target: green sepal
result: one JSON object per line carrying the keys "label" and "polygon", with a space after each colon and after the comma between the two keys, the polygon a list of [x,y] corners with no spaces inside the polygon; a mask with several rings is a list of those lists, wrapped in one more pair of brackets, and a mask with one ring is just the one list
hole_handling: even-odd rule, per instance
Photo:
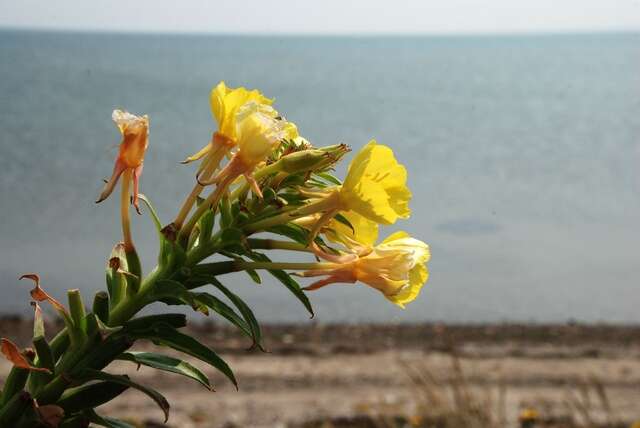
{"label": "green sepal", "polygon": [[182,375],[197,381],[209,390],[213,389],[208,378],[197,368],[185,361],[175,358],[159,354],[148,352],[127,352],[120,355],[117,359],[134,362],[139,366],[142,365],[165,371]]}
{"label": "green sepal", "polygon": [[154,389],[137,383],[133,381],[126,375],[114,375],[97,370],[89,369],[84,369],[78,373],[78,375],[81,381],[88,381],[99,380],[124,385],[136,389],[144,393],[156,402],[163,412],[165,417],[165,423],[168,421],[170,405],[164,396]]}
{"label": "green sepal", "polygon": [[102,381],[69,389],[64,392],[56,404],[64,409],[66,414],[71,414],[96,407],[111,401],[116,398],[131,386],[125,384],[108,381]]}

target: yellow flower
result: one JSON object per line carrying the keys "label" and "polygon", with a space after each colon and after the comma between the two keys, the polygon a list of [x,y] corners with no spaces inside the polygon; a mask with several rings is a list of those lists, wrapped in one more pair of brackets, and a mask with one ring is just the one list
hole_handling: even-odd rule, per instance
{"label": "yellow flower", "polygon": [[142,172],[144,157],[148,144],[149,120],[147,115],[141,116],[137,116],[126,111],[118,110],[114,110],[112,114],[112,118],[122,135],[122,141],[119,147],[119,152],[116,159],[112,175],[110,179],[106,184],[96,203],[103,201],[111,194],[120,177],[124,171],[131,170],[132,172],[134,206],[138,209],[138,192],[139,180]]}
{"label": "yellow flower", "polygon": [[212,181],[203,184],[218,183],[226,183],[222,187],[226,186],[238,177],[243,175],[256,194],[262,196],[258,185],[252,175],[253,171],[258,165],[262,164],[279,144],[285,138],[292,132],[291,124],[278,116],[276,112],[269,106],[250,101],[243,106],[236,114],[236,133],[238,149],[229,162]]}
{"label": "yellow flower", "polygon": [[233,89],[227,87],[223,80],[210,92],[210,105],[212,114],[218,124],[218,132],[233,140],[237,140],[236,115],[240,108],[249,102],[253,102],[263,105],[271,105],[273,100],[265,97],[259,90],[248,90],[243,87]]}
{"label": "yellow flower", "polygon": [[269,106],[273,103],[272,99],[267,98],[258,90],[248,90],[244,87],[234,88],[227,87],[223,80],[216,87],[211,90],[210,97],[210,105],[212,114],[218,125],[218,129],[214,134],[211,142],[198,152],[185,160],[184,163],[188,163],[200,159],[212,151],[213,147],[224,147],[229,148],[234,147],[237,143],[237,128],[236,117],[239,110],[247,103],[252,102],[262,105]]}
{"label": "yellow flower", "polygon": [[238,141],[238,150],[237,155],[247,168],[252,168],[256,165],[266,160],[282,139],[286,137],[291,130],[290,124],[283,120],[276,119],[277,113],[271,107],[258,104],[254,102],[246,103],[238,112],[236,117],[237,127],[236,133]]}
{"label": "yellow flower", "polygon": [[314,290],[333,283],[353,283],[360,281],[382,292],[386,298],[402,308],[417,297],[422,287],[428,281],[428,271],[425,265],[430,259],[430,253],[428,245],[423,242],[411,237],[405,232],[396,232],[366,253],[358,255],[351,260],[343,263],[336,263],[320,264],[320,269],[307,271],[301,274],[307,277],[327,275],[327,277],[309,286],[305,290]]}
{"label": "yellow flower", "polygon": [[344,245],[348,248],[361,247],[369,247],[374,245],[378,237],[378,224],[353,211],[348,211],[338,213],[342,216],[349,222],[352,227],[336,219],[335,217],[331,219],[323,230],[324,234],[329,241],[336,243],[340,243]]}
{"label": "yellow flower", "polygon": [[[309,242],[313,248],[313,242],[318,233],[340,212],[352,212],[371,222],[382,224],[393,224],[399,218],[408,218],[411,212],[408,205],[411,198],[411,193],[406,185],[407,175],[406,168],[398,163],[391,149],[372,140],[357,154],[350,164],[345,181],[342,185],[332,187],[319,191],[304,191],[310,199],[309,203],[298,211],[304,215],[312,214],[312,209],[323,213],[310,231]],[[316,254],[320,256],[322,251],[316,248]]]}
{"label": "yellow flower", "polygon": [[389,147],[377,144],[373,139],[360,151],[350,164],[346,178],[340,190],[340,203],[341,209],[346,211],[351,210],[371,220],[381,224],[392,224],[399,218],[409,218],[410,212],[408,204],[412,194],[406,186],[407,174],[406,169],[397,162],[392,151]]}

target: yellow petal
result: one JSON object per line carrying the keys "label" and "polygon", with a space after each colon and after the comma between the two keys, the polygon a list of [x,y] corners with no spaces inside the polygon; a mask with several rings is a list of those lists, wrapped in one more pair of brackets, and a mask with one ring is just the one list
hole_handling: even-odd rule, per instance
{"label": "yellow petal", "polygon": [[341,243],[350,248],[353,243],[350,240],[354,241],[365,246],[371,246],[375,244],[378,236],[378,224],[353,211],[340,212],[353,227],[353,229],[347,225],[333,218],[326,227],[330,230],[325,235],[330,241],[334,242]]}
{"label": "yellow petal", "polygon": [[218,125],[219,132],[234,140],[236,139],[236,115],[239,109],[247,103],[253,101],[259,104],[267,105],[271,105],[273,100],[266,98],[259,90],[248,90],[243,87],[233,89],[226,86],[225,82],[221,82],[210,92],[210,105],[212,113]]}
{"label": "yellow petal", "polygon": [[407,218],[410,214],[408,203],[412,196],[406,185],[407,175],[406,169],[397,162],[391,149],[372,140],[358,153],[351,163],[345,180],[341,190],[341,202],[345,209],[350,209],[374,221],[385,224],[392,224],[399,218]]}
{"label": "yellow petal", "polygon": [[428,281],[429,275],[427,267],[423,264],[418,264],[409,272],[409,284],[397,294],[392,296],[387,297],[389,300],[401,307],[404,308],[406,304],[411,302],[417,298],[424,284]]}

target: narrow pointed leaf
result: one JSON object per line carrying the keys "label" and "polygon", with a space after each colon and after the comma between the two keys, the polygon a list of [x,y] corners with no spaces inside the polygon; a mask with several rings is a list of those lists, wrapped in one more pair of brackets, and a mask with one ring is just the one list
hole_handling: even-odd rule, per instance
{"label": "narrow pointed leaf", "polygon": [[252,329],[247,321],[241,316],[236,313],[233,309],[220,299],[217,297],[205,292],[193,293],[195,299],[202,303],[226,319],[231,323],[237,327],[248,336],[252,338],[254,342],[259,341],[260,337],[255,337]]}
{"label": "narrow pointed leaf", "polygon": [[185,335],[168,325],[164,324],[160,324],[150,332],[139,335],[139,338],[151,340],[155,343],[162,346],[167,346],[197,358],[209,364],[220,371],[237,387],[237,381],[232,371],[224,360],[213,351],[190,336]]}
{"label": "narrow pointed leaf", "polygon": [[135,428],[134,426],[123,421],[117,419],[99,415],[92,410],[85,412],[85,414],[91,422],[100,426],[108,428]]}
{"label": "narrow pointed leaf", "polygon": [[70,414],[99,406],[116,398],[129,388],[129,385],[105,381],[85,385],[67,390],[56,403],[64,409],[67,414]]}
{"label": "narrow pointed leaf", "polygon": [[148,210],[152,220],[160,237],[163,238],[162,233],[161,235],[162,225],[161,221],[149,199],[143,194],[138,194],[138,198],[143,201],[146,206]]}
{"label": "narrow pointed leaf", "polygon": [[[296,298],[301,301],[312,317],[314,316],[314,311],[308,298],[298,283],[289,274],[282,270],[268,270],[268,272],[276,278],[292,292]],[[248,255],[252,260],[262,262],[271,262],[270,258],[263,254],[254,252]]]}
{"label": "narrow pointed leaf", "polygon": [[238,309],[251,330],[255,345],[262,349],[262,333],[258,322],[249,306],[238,296],[232,292],[214,277],[209,278],[209,280],[212,285],[220,290]]}
{"label": "narrow pointed leaf", "polygon": [[149,387],[142,385],[130,380],[128,376],[120,375],[114,375],[101,371],[90,369],[83,369],[79,374],[80,378],[85,381],[96,380],[106,381],[123,385],[136,389],[147,395],[156,402],[163,412],[165,416],[165,422],[168,420],[170,407],[168,402],[164,396],[157,391]]}
{"label": "narrow pointed leaf", "polygon": [[179,359],[159,354],[148,352],[127,352],[120,355],[117,359],[122,360],[130,361],[140,365],[151,367],[157,369],[182,375],[195,380],[211,391],[212,387],[208,378],[198,369],[189,363]]}

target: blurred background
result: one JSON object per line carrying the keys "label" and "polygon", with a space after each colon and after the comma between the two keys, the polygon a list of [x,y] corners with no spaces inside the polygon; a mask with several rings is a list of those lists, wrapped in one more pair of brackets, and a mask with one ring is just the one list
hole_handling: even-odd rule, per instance
{"label": "blurred background", "polygon": [[[206,426],[211,420],[192,409],[211,400],[235,418],[214,423],[253,427],[270,418],[254,408],[277,409],[304,388],[312,410],[286,415],[275,409],[269,426],[339,414],[423,414],[420,403],[405,399],[417,363],[423,380],[443,369],[437,392],[462,383],[483,401],[495,386],[496,400],[466,408],[494,409],[501,388],[517,390],[492,417],[497,426],[516,423],[517,415],[532,406],[538,414],[568,415],[583,426],[639,418],[640,344],[638,301],[640,190],[640,4],[637,0],[439,1],[327,1],[315,4],[290,0],[230,2],[184,1],[178,6],[152,1],[91,3],[73,0],[54,2],[0,0],[0,312],[10,315],[30,314],[25,285],[16,280],[20,274],[37,270],[51,293],[79,287],[87,296],[103,287],[103,266],[119,233],[116,199],[93,203],[110,171],[120,137],[109,116],[115,107],[151,116],[150,140],[141,187],[167,223],[193,182],[195,170],[178,162],[205,144],[216,127],[208,107],[208,92],[218,82],[261,89],[310,141],[320,146],[344,141],[356,151],[373,138],[394,148],[398,160],[406,165],[413,194],[412,217],[388,230],[406,229],[432,246],[431,277],[418,300],[403,311],[363,287],[330,287],[311,295],[317,316],[311,323],[304,310],[284,288],[267,278],[259,287],[245,276],[237,276],[235,291],[252,304],[260,321],[273,325],[274,355],[294,355],[277,363],[282,371],[252,373],[256,356],[247,356],[218,323],[203,324],[203,335],[223,341],[232,355],[247,360],[248,391],[239,394],[225,388],[213,398],[181,402],[175,426]],[[154,264],[156,237],[148,216],[134,218],[134,235],[146,267]],[[344,384],[359,393],[338,405],[339,391],[323,401],[307,389],[312,385],[325,392]],[[366,371],[354,356],[364,351],[377,351],[368,364],[375,368],[393,363],[397,376],[384,377],[376,370]],[[250,410],[247,401],[261,392],[281,390],[282,403],[256,400]],[[313,371],[320,357],[332,375],[298,379],[296,373]],[[588,403],[572,404],[564,389],[589,395]],[[544,410],[539,395],[570,408]],[[428,386],[418,385],[428,408],[436,408]],[[472,381],[447,364],[468,363]],[[586,416],[575,409],[602,406]],[[2,329],[18,331],[12,320],[8,318]],[[598,391],[615,388],[605,402]],[[276,384],[290,370],[293,381]],[[465,419],[461,426],[483,426]]]}

